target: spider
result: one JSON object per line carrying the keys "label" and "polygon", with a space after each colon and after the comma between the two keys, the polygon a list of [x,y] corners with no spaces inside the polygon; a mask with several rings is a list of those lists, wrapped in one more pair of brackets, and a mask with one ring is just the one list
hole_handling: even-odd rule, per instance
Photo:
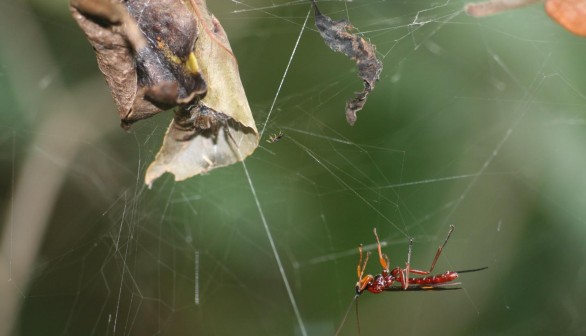
{"label": "spider", "polygon": [[266,141],[269,143],[275,143],[281,140],[285,135],[282,131],[280,131],[276,134],[273,134],[269,136],[269,137]]}
{"label": "spider", "polygon": [[220,129],[224,129],[224,136],[235,144],[237,144],[230,131],[230,126],[236,127],[230,117],[223,113],[217,111],[198,101],[197,103],[180,107],[175,110],[175,116],[173,125],[177,130],[181,131],[181,137],[176,141],[189,141],[197,136],[202,135],[207,138],[211,137],[216,144]]}
{"label": "spider", "polygon": [[[410,285],[416,285],[418,289],[434,289],[439,285],[446,284],[453,281],[458,278],[459,273],[475,271],[481,270],[486,268],[458,272],[452,271],[448,271],[442,274],[430,276],[442,251],[449,239],[454,229],[454,225],[451,225],[447,236],[443,244],[439,247],[428,271],[411,269],[410,261],[412,252],[413,239],[410,239],[407,260],[405,268],[397,267],[391,270],[389,268],[389,259],[387,255],[382,253],[381,244],[375,228],[373,231],[377,241],[379,260],[383,269],[381,273],[374,276],[369,274],[364,277],[364,273],[370,252],[367,253],[363,264],[363,249],[361,244],[359,247],[360,260],[357,267],[358,281],[355,288],[357,296],[361,295],[365,290],[375,294],[380,293],[384,291],[400,289],[407,290]],[[424,275],[424,277],[409,277],[409,274]],[[400,283],[402,287],[392,286],[396,282]]]}

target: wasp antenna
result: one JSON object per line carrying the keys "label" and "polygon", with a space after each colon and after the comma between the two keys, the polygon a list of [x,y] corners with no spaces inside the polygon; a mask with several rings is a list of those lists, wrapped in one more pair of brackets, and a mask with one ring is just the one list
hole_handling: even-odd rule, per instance
{"label": "wasp antenna", "polygon": [[488,266],[484,267],[475,269],[464,270],[460,271],[456,271],[456,273],[468,273],[480,271],[487,269],[488,269]]}

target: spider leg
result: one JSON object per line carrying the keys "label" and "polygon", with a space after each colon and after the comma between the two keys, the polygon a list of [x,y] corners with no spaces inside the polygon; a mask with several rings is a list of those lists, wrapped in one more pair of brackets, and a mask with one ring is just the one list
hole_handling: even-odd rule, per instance
{"label": "spider leg", "polygon": [[238,147],[238,144],[232,135],[229,128],[228,122],[224,121],[224,123],[222,126],[224,130],[226,139],[229,140],[227,139],[231,140],[233,144],[237,147]]}

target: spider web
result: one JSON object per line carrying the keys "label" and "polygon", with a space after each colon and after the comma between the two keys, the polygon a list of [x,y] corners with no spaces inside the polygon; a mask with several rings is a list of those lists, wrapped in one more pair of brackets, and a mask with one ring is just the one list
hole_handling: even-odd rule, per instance
{"label": "spider web", "polygon": [[[409,238],[415,238],[411,265],[426,270],[452,223],[456,228],[434,272],[490,267],[483,272],[464,274],[458,291],[364,294],[360,299],[359,322],[364,336],[391,330],[396,334],[487,335],[584,334],[586,252],[581,238],[584,234],[586,104],[582,57],[586,43],[553,23],[539,5],[485,19],[467,18],[461,1],[319,1],[321,11],[330,17],[349,19],[361,34],[375,44],[385,68],[354,128],[345,124],[344,104],[361,86],[353,62],[327,48],[313,25],[309,1],[244,0],[208,2],[228,33],[262,140],[255,154],[244,162],[178,183],[166,175],[148,191],[142,181],[145,169],[158,150],[170,117],[167,113],[137,124],[130,133],[120,131],[109,92],[96,67],[94,55],[66,10],[65,1],[0,3],[0,126],[2,218],[0,280],[1,335],[290,335],[357,334],[357,318],[351,315],[341,323],[354,295],[358,243],[374,253],[365,271],[380,273],[372,231],[376,227],[392,266],[404,266]],[[267,143],[270,134],[285,133],[279,142]]]}

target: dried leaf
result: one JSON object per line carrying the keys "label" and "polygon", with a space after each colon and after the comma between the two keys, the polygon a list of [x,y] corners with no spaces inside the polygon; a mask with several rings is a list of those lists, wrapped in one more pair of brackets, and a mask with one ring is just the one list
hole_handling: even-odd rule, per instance
{"label": "dried leaf", "polygon": [[[577,35],[586,37],[586,0],[545,0],[545,10],[549,16],[567,30]],[[544,2],[544,0],[489,0],[476,3],[470,3],[465,5],[465,10],[470,16],[481,17],[492,15],[522,7],[538,2]]]}
{"label": "dried leaf", "polygon": [[123,127],[128,128],[132,123],[178,105],[187,103],[206,92],[206,86],[197,67],[197,62],[192,53],[198,34],[196,23],[186,5],[181,0],[159,0],[155,1],[133,0],[71,0],[70,7],[74,18],[85,33],[96,53],[98,64],[110,87],[119,112]]}
{"label": "dried leaf", "polygon": [[230,46],[225,32],[215,17],[209,13],[204,0],[71,0],[70,7],[73,15],[94,48],[99,65],[110,87],[124,127],[128,127],[135,121],[149,117],[164,110],[176,107],[174,119],[168,129],[162,146],[154,161],[146,171],[145,181],[150,187],[154,180],[166,172],[173,173],[177,181],[243,160],[255,150],[259,141],[257,129],[240,80],[237,63]]}
{"label": "dried leaf", "polygon": [[361,110],[366,102],[368,94],[374,89],[375,84],[379,79],[382,68],[382,63],[377,59],[376,54],[375,46],[360,36],[351,33],[353,26],[345,20],[335,21],[320,12],[315,1],[316,0],[312,0],[315,11],[315,22],[318,29],[327,46],[335,52],[339,52],[356,61],[359,73],[359,77],[363,80],[364,88],[361,92],[357,92],[355,98],[346,104],[346,116],[347,122],[353,126],[357,118],[356,113]]}
{"label": "dried leaf", "polygon": [[545,8],[548,15],[566,29],[575,34],[581,36],[586,37],[586,0],[548,0],[546,3]]}
{"label": "dried leaf", "polygon": [[491,0],[482,2],[474,3],[469,3],[465,5],[465,10],[468,15],[475,17],[481,17],[488,16],[500,13],[506,11],[530,5],[537,2],[541,2],[544,0]]}
{"label": "dried leaf", "polygon": [[207,11],[205,0],[192,0],[190,9],[197,19],[197,28],[200,33],[195,49],[195,55],[199,62],[201,70],[207,84],[208,92],[197,104],[181,107],[175,112],[175,118],[168,130],[162,147],[153,163],[148,167],[145,179],[147,185],[152,185],[153,181],[166,172],[174,173],[176,182],[194,175],[207,172],[215,168],[229,165],[242,160],[256,149],[259,139],[255,124],[239,75],[237,62],[233,54],[225,32],[217,19]]}

